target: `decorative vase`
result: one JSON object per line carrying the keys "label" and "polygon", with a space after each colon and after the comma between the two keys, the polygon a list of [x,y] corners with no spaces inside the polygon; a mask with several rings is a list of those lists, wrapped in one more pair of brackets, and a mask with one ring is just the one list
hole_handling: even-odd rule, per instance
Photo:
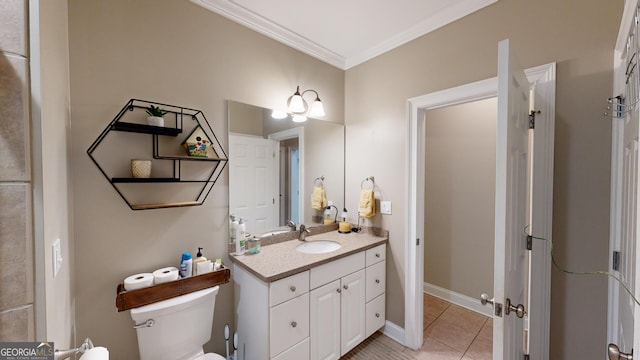
{"label": "decorative vase", "polygon": [[147,118],[148,124],[152,126],[163,127],[164,127],[164,118],[162,117],[154,116],[150,116],[148,117]]}
{"label": "decorative vase", "polygon": [[151,178],[151,170],[152,160],[144,160],[136,159],[131,161],[131,170],[133,178]]}

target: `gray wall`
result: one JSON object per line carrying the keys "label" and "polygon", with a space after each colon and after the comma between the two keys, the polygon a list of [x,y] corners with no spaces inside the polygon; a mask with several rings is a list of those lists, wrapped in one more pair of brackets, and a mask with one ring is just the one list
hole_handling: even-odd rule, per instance
{"label": "gray wall", "polygon": [[[129,275],[178,264],[181,251],[195,251],[199,245],[207,258],[222,258],[224,263],[231,264],[227,255],[228,221],[228,171],[218,180],[204,205],[196,207],[138,211],[130,210],[87,156],[86,149],[131,97],[200,109],[204,112],[223,148],[228,149],[226,99],[271,108],[283,108],[297,85],[318,90],[326,104],[327,120],[343,123],[344,105],[344,72],[267,38],[185,0],[69,0],[69,31],[71,76],[72,142],[74,194],[74,230],[76,238],[76,320],[78,339],[90,336],[96,344],[107,346],[113,359],[135,359],[138,355],[137,342],[129,312],[115,312],[116,285]],[[212,340],[204,349],[224,353],[223,327],[225,323],[233,324],[233,293],[231,285],[222,285],[217,298]]]}
{"label": "gray wall", "polygon": [[[464,84],[497,76],[497,42],[510,37],[512,47],[524,68],[555,62],[557,67],[553,232],[555,255],[560,264],[572,269],[606,269],[608,265],[609,189],[611,122],[602,116],[603,106],[612,91],[613,50],[623,7],[623,0],[603,2],[598,0],[572,1],[543,0],[537,1],[502,0],[488,7],[347,71],[345,87],[346,94],[347,162],[349,169],[346,178],[347,208],[355,208],[358,200],[356,192],[363,178],[374,174],[385,200],[393,201],[393,215],[377,217],[374,222],[390,231],[390,254],[387,264],[387,291],[387,318],[398,325],[404,325],[404,281],[406,269],[405,244],[413,243],[413,239],[407,239],[405,220],[407,172],[407,99]],[[551,326],[551,359],[600,359],[604,357],[606,345],[607,280],[603,277],[573,277],[552,270]],[[361,159],[375,159],[367,163]]]}
{"label": "gray wall", "polygon": [[35,320],[33,254],[33,231],[31,195],[33,180],[31,174],[30,127],[29,104],[30,99],[28,43],[28,14],[26,0],[14,0],[0,3],[0,62],[0,131],[0,209],[0,341],[16,341],[35,340]]}
{"label": "gray wall", "polygon": [[496,98],[463,104],[426,111],[425,172],[425,235],[424,282],[477,299],[481,293],[491,293],[493,288],[493,275],[495,183],[495,155],[497,104]]}

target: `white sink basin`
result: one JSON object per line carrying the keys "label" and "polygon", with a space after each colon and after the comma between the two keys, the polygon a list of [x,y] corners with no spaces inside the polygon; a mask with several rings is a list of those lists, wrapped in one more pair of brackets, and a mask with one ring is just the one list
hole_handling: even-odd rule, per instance
{"label": "white sink basin", "polygon": [[341,248],[341,244],[337,242],[329,240],[313,240],[311,241],[304,242],[297,246],[296,249],[299,252],[309,254],[321,254],[330,252],[335,251]]}

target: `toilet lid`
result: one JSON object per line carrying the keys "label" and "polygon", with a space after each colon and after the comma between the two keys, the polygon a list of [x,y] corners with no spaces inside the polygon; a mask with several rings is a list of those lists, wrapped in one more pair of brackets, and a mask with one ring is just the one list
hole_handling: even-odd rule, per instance
{"label": "toilet lid", "polygon": [[226,360],[223,356],[213,353],[208,353],[203,355],[202,355],[193,359],[194,360]]}

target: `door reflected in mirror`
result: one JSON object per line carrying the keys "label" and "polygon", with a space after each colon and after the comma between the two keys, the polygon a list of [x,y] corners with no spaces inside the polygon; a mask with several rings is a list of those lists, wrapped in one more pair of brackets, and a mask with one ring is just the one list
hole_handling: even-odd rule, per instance
{"label": "door reflected in mirror", "polygon": [[[311,118],[304,122],[293,122],[290,116],[272,116],[273,110],[233,101],[227,101],[229,134],[229,213],[245,220],[247,232],[257,236],[273,232],[279,229],[288,230],[287,221],[291,220],[298,224],[303,223],[308,226],[322,224],[323,211],[312,208],[312,195],[315,185],[324,187],[327,200],[340,207],[344,202],[344,125]],[[316,181],[323,177],[323,181]]]}

